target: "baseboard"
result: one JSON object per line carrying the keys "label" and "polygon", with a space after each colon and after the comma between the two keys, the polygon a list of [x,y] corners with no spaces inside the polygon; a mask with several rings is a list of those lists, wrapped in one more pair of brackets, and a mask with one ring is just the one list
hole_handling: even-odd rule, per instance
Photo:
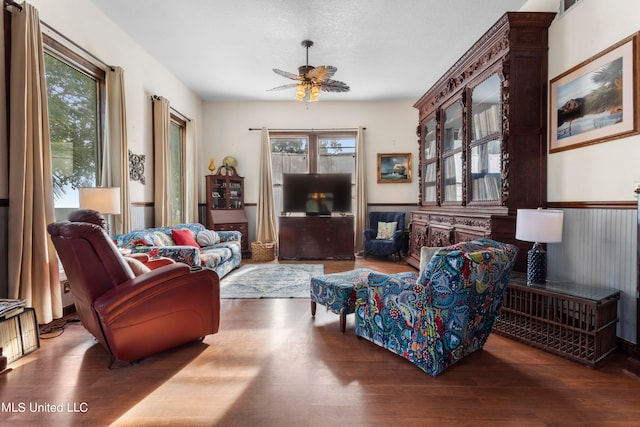
{"label": "baseboard", "polygon": [[64,317],[72,315],[76,313],[76,309],[74,304],[73,304],[63,307],[63,315]]}
{"label": "baseboard", "polygon": [[627,359],[626,366],[626,370],[635,375],[640,377],[640,354],[634,353],[634,354],[628,357]]}

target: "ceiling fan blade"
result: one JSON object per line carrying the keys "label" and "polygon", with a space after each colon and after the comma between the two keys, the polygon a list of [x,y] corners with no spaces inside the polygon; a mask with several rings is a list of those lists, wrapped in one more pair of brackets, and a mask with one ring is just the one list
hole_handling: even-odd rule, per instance
{"label": "ceiling fan blade", "polygon": [[321,91],[328,92],[350,92],[350,87],[346,83],[330,79],[319,83],[318,85]]}
{"label": "ceiling fan blade", "polygon": [[308,77],[314,79],[318,81],[325,81],[330,79],[336,72],[337,68],[333,66],[318,66],[313,69],[308,73]]}
{"label": "ceiling fan blade", "polygon": [[292,84],[288,84],[272,88],[273,89],[269,89],[266,91],[274,91],[286,89],[294,88],[298,86],[300,84],[294,83],[290,83]]}
{"label": "ceiling fan blade", "polygon": [[295,80],[301,80],[300,76],[289,72],[277,69],[273,69],[273,72],[284,77],[289,78]]}

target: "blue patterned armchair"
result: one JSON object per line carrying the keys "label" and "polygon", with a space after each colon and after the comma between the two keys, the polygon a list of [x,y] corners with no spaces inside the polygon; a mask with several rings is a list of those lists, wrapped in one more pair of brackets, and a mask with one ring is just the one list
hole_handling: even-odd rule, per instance
{"label": "blue patterned armchair", "polygon": [[356,334],[409,360],[425,372],[434,376],[464,357],[483,348],[498,315],[517,253],[516,246],[501,243],[488,239],[480,239],[443,248],[435,253],[416,283],[381,273],[371,273],[366,286],[357,289],[356,304]]}
{"label": "blue patterned armchair", "polygon": [[[380,256],[397,255],[400,257],[404,248],[405,240],[404,232],[405,216],[405,212],[369,212],[369,228],[364,230],[364,256],[371,255]],[[385,227],[379,227],[380,223],[392,224],[395,223],[395,228],[388,229],[389,233],[382,231]]]}

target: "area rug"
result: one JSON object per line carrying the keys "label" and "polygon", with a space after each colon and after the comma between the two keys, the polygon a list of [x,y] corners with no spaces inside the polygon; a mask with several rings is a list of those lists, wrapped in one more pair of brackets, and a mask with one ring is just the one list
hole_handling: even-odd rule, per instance
{"label": "area rug", "polygon": [[224,277],[221,281],[221,298],[225,299],[238,298],[308,298],[310,293],[309,281],[312,276],[324,274],[324,265],[320,264],[247,264]]}

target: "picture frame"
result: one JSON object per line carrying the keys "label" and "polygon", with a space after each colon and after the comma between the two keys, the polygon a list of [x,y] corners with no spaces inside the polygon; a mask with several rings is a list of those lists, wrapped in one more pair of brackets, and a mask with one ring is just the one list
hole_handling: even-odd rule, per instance
{"label": "picture frame", "polygon": [[639,133],[638,126],[639,105],[638,58],[640,51],[638,44],[640,31],[630,36],[556,77],[550,81],[549,152],[554,153],[612,140]]}
{"label": "picture frame", "polygon": [[378,153],[377,164],[377,183],[410,183],[412,179],[411,170],[411,161],[412,157],[411,153]]}
{"label": "picture frame", "polygon": [[561,16],[565,14],[570,9],[577,5],[577,4],[581,2],[581,0],[560,0],[559,9],[559,13]]}

